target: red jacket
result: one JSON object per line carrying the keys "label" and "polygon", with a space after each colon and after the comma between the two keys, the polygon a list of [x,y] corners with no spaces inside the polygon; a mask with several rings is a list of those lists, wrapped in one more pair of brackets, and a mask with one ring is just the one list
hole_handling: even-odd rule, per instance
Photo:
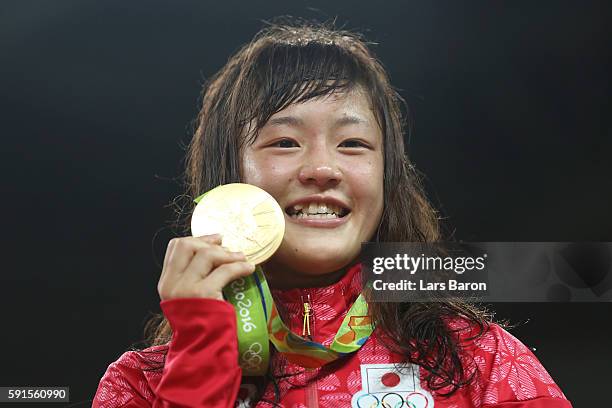
{"label": "red jacket", "polygon": [[[381,344],[382,332],[376,330],[359,351],[319,369],[305,370],[288,362],[278,353],[274,353],[271,366],[278,379],[279,406],[289,408],[381,407],[438,408],[478,407],[523,408],[571,408],[570,404],[548,373],[527,347],[499,326],[491,325],[490,329],[466,349],[465,364],[477,368],[477,375],[470,385],[460,389],[450,397],[443,397],[429,390],[422,379],[423,371],[410,364],[401,364],[402,369],[395,371],[393,363],[402,363],[402,357],[389,351]],[[206,299],[175,299],[161,302],[161,307],[173,329],[173,336],[169,346],[159,346],[140,351],[128,351],[109,367],[101,380],[93,402],[94,408],[139,407],[272,407],[275,400],[275,386],[268,384],[259,402],[254,401],[255,385],[249,378],[242,379],[238,359],[236,320],[233,307],[225,301]],[[302,299],[309,299],[312,308],[311,333],[315,341],[329,345],[349,308],[362,290],[357,266],[353,268],[338,282],[328,287],[272,291],[274,298],[288,313],[287,325],[296,333],[301,334],[303,322]],[[456,328],[463,326],[460,336],[467,337],[472,331],[459,319],[449,323]]]}

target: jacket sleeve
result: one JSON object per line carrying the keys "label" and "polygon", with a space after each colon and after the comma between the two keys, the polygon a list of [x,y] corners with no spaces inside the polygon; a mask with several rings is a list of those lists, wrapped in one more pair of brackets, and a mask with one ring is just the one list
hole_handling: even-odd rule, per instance
{"label": "jacket sleeve", "polygon": [[100,382],[93,403],[94,408],[143,407],[163,408],[180,407],[234,407],[240,385],[242,373],[238,363],[236,320],[234,309],[230,304],[224,301],[209,299],[174,299],[161,302],[161,307],[173,330],[172,336],[159,382],[151,387],[140,364],[127,352],[116,362],[110,365]]}
{"label": "jacket sleeve", "polygon": [[531,351],[521,342],[498,325],[493,325],[490,329],[477,343],[479,349],[475,356],[475,361],[484,377],[480,395],[483,408],[572,408],[571,404],[543,366]]}

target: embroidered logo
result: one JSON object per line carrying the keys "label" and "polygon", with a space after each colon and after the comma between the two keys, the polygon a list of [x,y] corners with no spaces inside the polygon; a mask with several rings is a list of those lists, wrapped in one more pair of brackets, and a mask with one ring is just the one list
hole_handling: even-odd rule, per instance
{"label": "embroidered logo", "polygon": [[434,402],[430,393],[421,388],[419,377],[419,366],[412,364],[361,364],[361,370],[362,390],[353,395],[351,403],[352,408],[398,408],[402,407],[415,408],[434,408]]}

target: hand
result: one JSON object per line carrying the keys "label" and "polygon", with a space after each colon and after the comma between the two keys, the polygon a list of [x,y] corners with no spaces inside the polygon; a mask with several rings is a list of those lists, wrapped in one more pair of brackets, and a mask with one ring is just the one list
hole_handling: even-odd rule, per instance
{"label": "hand", "polygon": [[243,252],[232,252],[222,247],[220,235],[216,234],[199,237],[190,237],[174,238],[169,242],[165,256],[161,275],[158,285],[158,290],[161,300],[180,298],[202,298],[223,299],[222,290],[227,284],[237,279],[248,275],[254,272],[256,266],[247,262]]}

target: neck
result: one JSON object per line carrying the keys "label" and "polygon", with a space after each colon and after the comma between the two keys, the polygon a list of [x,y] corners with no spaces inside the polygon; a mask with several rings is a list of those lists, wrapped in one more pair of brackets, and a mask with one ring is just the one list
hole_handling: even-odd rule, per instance
{"label": "neck", "polygon": [[331,272],[320,274],[310,274],[295,270],[296,269],[275,265],[271,260],[261,265],[270,288],[283,290],[297,288],[303,288],[322,287],[329,286],[339,281],[353,265],[352,263],[340,269]]}

